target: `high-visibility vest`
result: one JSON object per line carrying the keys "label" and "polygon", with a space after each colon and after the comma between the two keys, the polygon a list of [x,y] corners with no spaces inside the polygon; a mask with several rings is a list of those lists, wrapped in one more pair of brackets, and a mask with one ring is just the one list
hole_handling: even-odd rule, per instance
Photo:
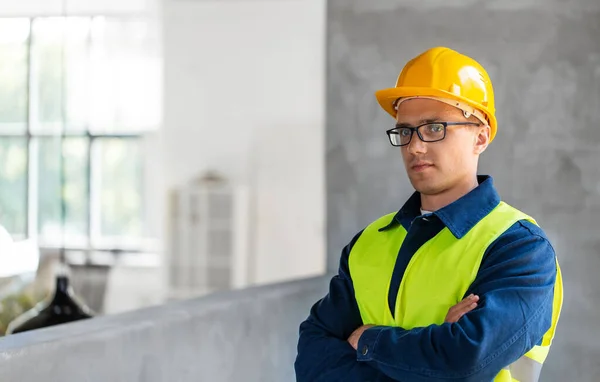
{"label": "high-visibility vest", "polygon": [[[398,253],[408,231],[400,224],[395,228],[379,232],[379,228],[387,225],[393,218],[394,214],[387,215],[370,224],[363,232],[351,250],[349,257],[349,266],[358,306],[364,324],[402,327],[408,330],[433,324],[442,325],[449,309],[462,300],[466,292],[475,279],[486,250],[493,242],[519,220],[528,220],[537,225],[534,219],[505,203],[501,203],[459,240],[445,227],[436,236],[420,247],[412,257],[402,278],[396,301],[394,317],[390,312],[388,301],[389,286]],[[538,382],[542,366],[549,352],[561,310],[563,293],[560,267],[556,261],[557,273],[554,290],[552,321],[551,327],[544,335],[540,346],[536,345],[515,362],[501,370],[494,382]]]}

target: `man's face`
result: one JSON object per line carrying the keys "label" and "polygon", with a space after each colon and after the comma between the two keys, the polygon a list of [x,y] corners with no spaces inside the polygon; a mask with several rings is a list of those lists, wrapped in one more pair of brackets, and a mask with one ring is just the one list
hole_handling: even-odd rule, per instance
{"label": "man's face", "polygon": [[[435,142],[423,142],[415,131],[409,144],[401,147],[403,159],[410,182],[416,190],[425,195],[436,195],[450,189],[463,182],[472,180],[476,176],[478,158],[479,154],[484,151],[489,142],[489,127],[482,124],[478,126],[472,125],[448,125],[445,139]],[[404,125],[414,127],[430,121],[443,122],[480,122],[474,117],[466,119],[460,109],[432,99],[410,99],[399,104],[397,118],[398,125]]]}

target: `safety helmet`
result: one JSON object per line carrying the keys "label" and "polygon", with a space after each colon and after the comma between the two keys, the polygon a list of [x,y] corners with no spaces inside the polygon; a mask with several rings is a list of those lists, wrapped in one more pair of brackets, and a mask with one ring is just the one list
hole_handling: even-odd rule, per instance
{"label": "safety helmet", "polygon": [[494,94],[490,77],[482,66],[476,60],[445,47],[434,47],[422,53],[408,62],[403,69],[398,78],[394,88],[379,90],[375,94],[380,105],[395,119],[398,101],[413,98],[433,98],[462,109],[466,117],[473,115],[490,126],[490,142],[495,138],[497,127],[497,123],[495,115]]}

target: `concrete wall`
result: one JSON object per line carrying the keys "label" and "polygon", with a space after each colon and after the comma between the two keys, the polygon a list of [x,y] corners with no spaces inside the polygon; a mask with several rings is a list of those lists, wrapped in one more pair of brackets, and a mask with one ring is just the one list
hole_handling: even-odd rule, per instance
{"label": "concrete wall", "polygon": [[311,305],[325,293],[329,277],[325,277],[214,295],[204,298],[161,306],[113,316],[104,316],[85,321],[10,336],[0,339],[0,381],[43,382],[153,382],[220,381],[279,382],[295,380],[293,366],[295,357],[299,324],[308,314]]}
{"label": "concrete wall", "polygon": [[320,274],[325,270],[325,197],[324,152],[325,42],[325,0],[247,1],[185,1],[163,0],[164,53],[165,59],[164,129],[161,133],[164,156],[162,170],[165,193],[200,176],[207,170],[214,170],[228,177],[233,183],[250,188],[254,212],[250,227],[252,238],[250,284],[266,283]]}
{"label": "concrete wall", "polygon": [[406,1],[400,0],[358,1],[330,0],[328,9],[327,124],[326,152],[327,156],[328,268],[336,270],[341,247],[359,230],[379,215],[399,209],[412,191],[403,169],[399,152],[388,145],[384,131],[392,126],[393,120],[379,108],[373,95],[374,90],[392,86],[405,61],[426,49],[438,45],[446,45],[476,58],[487,68],[495,86],[499,125],[498,136],[482,158],[481,172],[492,174],[504,199],[534,216],[549,235],[557,251],[564,273],[565,303],[556,341],[543,372],[542,381],[600,381],[600,332],[597,327],[600,316],[600,282],[596,276],[600,265],[598,230],[600,223],[600,73],[600,3],[596,0],[560,1]]}

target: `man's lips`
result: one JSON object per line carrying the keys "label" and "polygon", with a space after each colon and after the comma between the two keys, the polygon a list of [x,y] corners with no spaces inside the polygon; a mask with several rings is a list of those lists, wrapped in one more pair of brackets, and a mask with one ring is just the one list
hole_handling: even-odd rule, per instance
{"label": "man's lips", "polygon": [[418,162],[412,165],[411,164],[411,169],[414,171],[418,172],[423,171],[431,167],[433,167],[433,164],[426,162]]}

